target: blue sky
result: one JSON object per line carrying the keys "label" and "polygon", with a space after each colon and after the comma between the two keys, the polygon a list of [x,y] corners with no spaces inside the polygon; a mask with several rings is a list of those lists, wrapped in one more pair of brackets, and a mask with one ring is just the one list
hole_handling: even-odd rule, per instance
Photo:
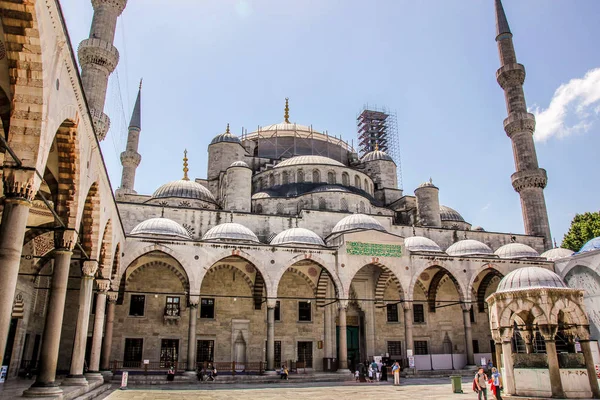
{"label": "blue sky", "polygon": [[[283,121],[284,97],[290,97],[290,120],[352,140],[356,135],[356,116],[366,103],[397,111],[405,195],[431,177],[440,190],[440,202],[458,210],[470,222],[491,231],[523,233],[520,199],[509,183],[514,166],[511,143],[501,127],[506,114],[503,92],[494,79],[499,63],[496,45],[493,0],[378,0],[371,2],[352,0],[131,0],[120,18],[115,43],[122,56],[117,71],[111,76],[105,112],[112,118],[112,128],[102,146],[114,190],[120,185],[121,168],[118,155],[125,147],[128,124],[140,77],[144,78],[142,102],[141,164],[137,171],[135,189],[140,193],[151,194],[160,184],[183,177],[181,161],[184,148],[189,150],[190,176],[206,178],[207,144],[230,123],[233,133]],[[553,236],[560,242],[576,212],[598,211],[600,156],[600,54],[598,50],[600,0],[503,0],[519,60],[526,67],[525,93],[529,109],[538,114],[537,150],[540,166],[546,169],[550,180],[545,192]],[[93,11],[90,1],[61,0],[74,49],[88,35]]]}

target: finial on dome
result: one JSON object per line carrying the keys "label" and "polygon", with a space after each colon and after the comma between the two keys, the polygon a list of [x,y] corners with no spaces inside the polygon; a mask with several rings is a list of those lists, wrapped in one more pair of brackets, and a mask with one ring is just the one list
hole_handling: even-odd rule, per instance
{"label": "finial on dome", "polygon": [[227,123],[226,132],[228,135],[230,132],[230,127],[229,123]]}
{"label": "finial on dome", "polygon": [[434,184],[432,182],[432,178],[430,176],[429,180],[429,183],[432,184]]}
{"label": "finial on dome", "polygon": [[375,144],[375,151],[379,151],[379,144],[377,141]]}
{"label": "finial on dome", "polygon": [[184,173],[183,180],[189,181],[188,172],[189,171],[188,166],[187,149],[184,150],[183,167],[183,171]]}
{"label": "finial on dome", "polygon": [[465,230],[464,232],[463,239],[466,240],[468,239],[467,235],[467,231]]}
{"label": "finial on dome", "polygon": [[161,218],[164,218],[164,205],[161,209]]}
{"label": "finial on dome", "polygon": [[555,238],[553,239],[554,243],[554,248],[558,248],[557,243]]}
{"label": "finial on dome", "polygon": [[285,100],[284,118],[284,120],[285,123],[290,123],[289,118],[289,98],[286,97]]}
{"label": "finial on dome", "polygon": [[413,236],[416,236],[416,231],[414,223],[412,225],[412,232]]}

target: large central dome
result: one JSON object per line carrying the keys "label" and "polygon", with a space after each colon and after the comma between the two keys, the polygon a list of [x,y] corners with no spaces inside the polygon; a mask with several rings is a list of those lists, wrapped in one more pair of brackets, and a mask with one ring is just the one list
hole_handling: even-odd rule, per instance
{"label": "large central dome", "polygon": [[279,163],[274,168],[294,166],[310,164],[317,165],[327,165],[344,167],[344,165],[340,162],[330,158],[322,156],[310,155],[305,155],[303,156],[298,156],[290,158]]}
{"label": "large central dome", "polygon": [[163,185],[156,190],[152,196],[153,199],[162,198],[172,198],[170,197],[180,198],[193,199],[211,202],[215,203],[215,198],[209,190],[202,185],[194,181],[186,180],[177,180]]}

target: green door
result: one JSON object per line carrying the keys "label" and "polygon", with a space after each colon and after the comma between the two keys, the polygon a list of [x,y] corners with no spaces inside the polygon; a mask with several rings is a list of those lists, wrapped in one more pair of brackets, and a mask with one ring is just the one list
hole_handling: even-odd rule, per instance
{"label": "green door", "polygon": [[[347,352],[348,368],[354,372],[356,364],[360,362],[359,337],[359,326],[346,326],[347,338]],[[336,333],[337,353],[339,358],[339,326],[336,326]]]}

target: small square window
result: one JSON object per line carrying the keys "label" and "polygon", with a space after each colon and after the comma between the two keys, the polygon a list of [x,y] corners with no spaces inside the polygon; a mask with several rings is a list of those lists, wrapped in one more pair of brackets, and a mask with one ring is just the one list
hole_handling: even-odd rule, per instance
{"label": "small square window", "polygon": [[145,302],[145,295],[131,295],[130,300],[130,306],[129,315],[132,316],[144,316]]}
{"label": "small square window", "polygon": [[415,355],[425,355],[429,354],[428,351],[428,342],[426,341],[414,341],[414,345]]}
{"label": "small square window", "polygon": [[387,344],[387,351],[390,357],[394,358],[395,357],[401,357],[402,355],[402,350],[401,341],[388,341]]}
{"label": "small square window", "polygon": [[165,316],[173,317],[177,317],[180,316],[180,297],[176,296],[166,296]]}
{"label": "small square window", "polygon": [[311,303],[307,301],[300,301],[298,304],[298,320],[301,321],[311,321],[312,319],[311,311],[312,313]]}
{"label": "small square window", "polygon": [[386,308],[387,308],[387,322],[399,322],[398,311],[398,304],[388,304]]}
{"label": "small square window", "polygon": [[424,305],[422,304],[414,304],[413,307],[413,319],[414,323],[425,323],[424,309]]}
{"label": "small square window", "polygon": [[469,310],[470,320],[471,323],[475,323],[475,316],[474,309],[472,306]]}
{"label": "small square window", "polygon": [[214,299],[212,298],[202,298],[201,300],[200,311],[200,318],[213,319],[214,319],[215,312],[214,305]]}
{"label": "small square window", "polygon": [[281,321],[281,310],[280,301],[276,301],[276,306],[274,310],[274,320],[277,321]]}

